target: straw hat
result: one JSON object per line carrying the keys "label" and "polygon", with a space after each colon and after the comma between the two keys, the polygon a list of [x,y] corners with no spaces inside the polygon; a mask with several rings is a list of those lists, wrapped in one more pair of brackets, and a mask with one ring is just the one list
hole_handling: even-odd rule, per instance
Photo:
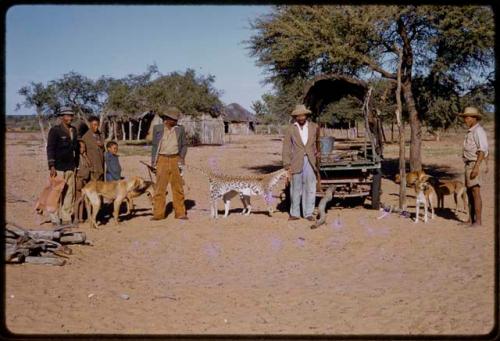
{"label": "straw hat", "polygon": [[290,116],[296,116],[304,114],[311,114],[311,111],[306,108],[305,105],[302,104],[296,105]]}
{"label": "straw hat", "polygon": [[463,113],[459,113],[458,116],[463,117],[469,116],[474,117],[476,117],[479,121],[482,117],[482,115],[477,107],[466,107]]}
{"label": "straw hat", "polygon": [[181,114],[181,111],[176,107],[169,107],[160,115],[163,117],[167,117],[177,121],[179,118]]}

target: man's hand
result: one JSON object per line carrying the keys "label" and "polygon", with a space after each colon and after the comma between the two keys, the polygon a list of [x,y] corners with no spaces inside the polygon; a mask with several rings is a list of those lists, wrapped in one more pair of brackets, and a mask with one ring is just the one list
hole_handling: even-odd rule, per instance
{"label": "man's hand", "polygon": [[470,174],[470,179],[472,180],[478,176],[479,172],[479,167],[475,166],[472,170]]}
{"label": "man's hand", "polygon": [[286,185],[288,185],[290,183],[292,175],[291,172],[291,167],[289,166],[284,168],[287,172],[286,179]]}
{"label": "man's hand", "polygon": [[56,170],[54,166],[51,166],[50,169],[50,177],[56,177],[57,175],[57,174]]}

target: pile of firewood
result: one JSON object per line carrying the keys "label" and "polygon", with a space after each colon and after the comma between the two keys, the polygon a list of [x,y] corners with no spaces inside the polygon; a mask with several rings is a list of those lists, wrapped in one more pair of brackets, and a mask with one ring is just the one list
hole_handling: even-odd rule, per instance
{"label": "pile of firewood", "polygon": [[72,254],[72,250],[65,244],[92,244],[86,238],[85,232],[74,231],[70,230],[73,225],[63,225],[54,230],[28,230],[8,221],[5,226],[5,263],[30,263],[37,264],[64,265],[66,262],[65,258]]}

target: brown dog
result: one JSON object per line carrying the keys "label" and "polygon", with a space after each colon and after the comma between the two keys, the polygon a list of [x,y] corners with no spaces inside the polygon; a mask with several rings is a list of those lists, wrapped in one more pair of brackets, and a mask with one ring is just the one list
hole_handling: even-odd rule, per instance
{"label": "brown dog", "polygon": [[458,212],[458,198],[461,197],[463,202],[464,212],[467,212],[468,207],[467,204],[467,196],[466,189],[464,185],[461,181],[456,180],[452,180],[446,181],[444,180],[440,180],[434,185],[438,200],[438,208],[444,208],[444,196],[453,194],[453,196],[455,203],[455,212]]}
{"label": "brown dog", "polygon": [[423,174],[416,179],[413,184],[416,195],[416,210],[415,223],[417,223],[419,219],[419,212],[421,204],[425,205],[424,206],[424,223],[428,223],[428,209],[430,206],[431,214],[431,219],[434,219],[434,208],[433,201],[437,196],[433,185],[429,182],[430,176]]}
{"label": "brown dog", "polygon": [[[407,187],[411,187],[415,184],[416,180],[427,174],[422,170],[418,171],[415,171],[407,173],[406,174],[406,185]],[[400,179],[400,175],[398,174],[396,174],[395,179],[395,183],[399,184],[401,182]]]}
{"label": "brown dog", "polygon": [[131,199],[127,197],[134,191],[138,192],[142,191],[146,187],[146,181],[140,177],[134,177],[128,180],[108,181],[110,182],[99,181],[93,180],[86,184],[82,190],[82,195],[85,199],[85,203],[90,226],[91,227],[97,228],[97,224],[96,217],[102,203],[102,199],[112,201],[114,205],[113,216],[116,224],[119,224],[118,218],[119,214],[119,209],[123,201],[130,201]]}
{"label": "brown dog", "polygon": [[133,209],[134,209],[133,199],[138,197],[144,194],[146,194],[149,199],[151,204],[153,203],[153,200],[155,192],[154,190],[155,186],[154,182],[150,181],[144,181],[144,186],[141,188],[139,188],[128,193],[126,199],[123,201],[125,201],[127,205],[127,209],[126,213],[127,215],[131,214]]}

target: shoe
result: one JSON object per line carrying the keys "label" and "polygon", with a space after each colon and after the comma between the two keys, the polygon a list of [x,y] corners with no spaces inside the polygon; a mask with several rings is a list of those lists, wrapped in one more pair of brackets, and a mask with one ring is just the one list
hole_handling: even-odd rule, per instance
{"label": "shoe", "polygon": [[467,228],[476,228],[481,227],[481,225],[475,222],[471,224],[468,224],[464,227]]}
{"label": "shoe", "polygon": [[309,216],[304,219],[307,219],[309,221],[314,222],[315,220],[315,218],[311,216]]}
{"label": "shoe", "polygon": [[288,219],[288,221],[293,221],[298,220],[301,218],[294,216],[290,216]]}
{"label": "shoe", "polygon": [[189,220],[189,219],[185,214],[184,216],[178,217],[175,219],[185,220]]}

